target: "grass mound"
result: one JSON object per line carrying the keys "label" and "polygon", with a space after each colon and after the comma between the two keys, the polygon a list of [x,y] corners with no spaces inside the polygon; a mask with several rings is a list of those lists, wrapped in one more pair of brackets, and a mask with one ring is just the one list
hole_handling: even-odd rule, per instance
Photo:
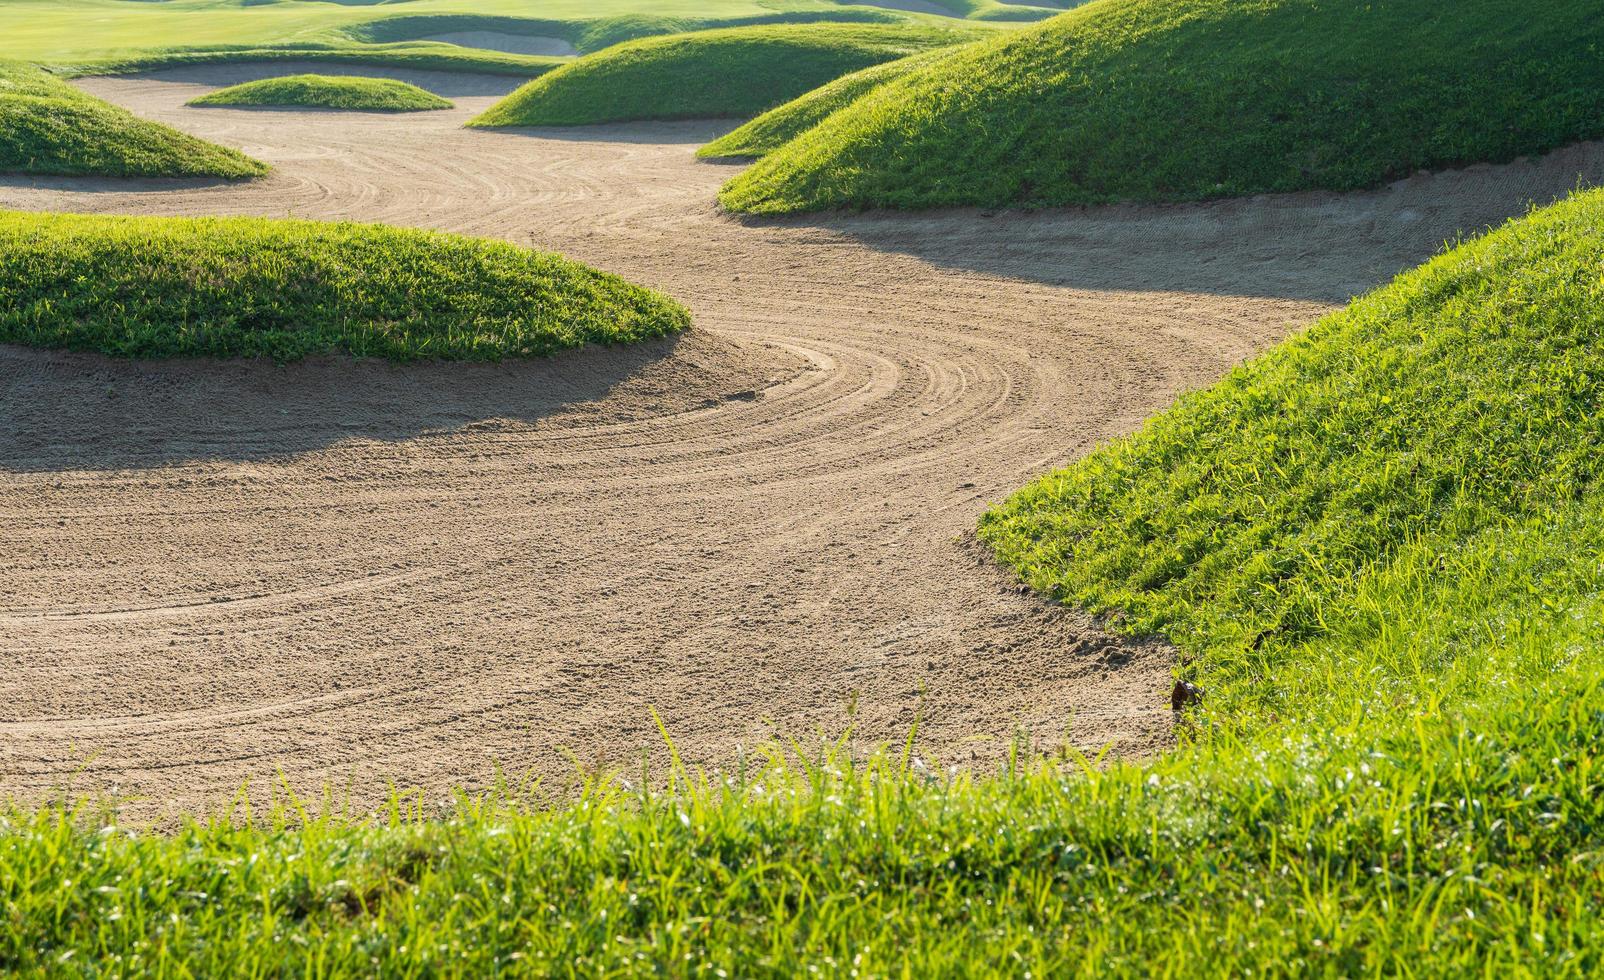
{"label": "grass mound", "polygon": [[960,47],[939,49],[876,65],[846,75],[766,112],[698,150],[697,156],[705,158],[758,157],[773,151],[816,125],[831,114],[877,87],[949,55]]}
{"label": "grass mound", "polygon": [[589,343],[629,342],[673,333],[689,326],[686,310],[657,293],[555,255],[530,252],[509,244],[385,226],[261,219],[120,218],[0,212],[0,343],[94,351],[123,356],[273,357],[284,361],[329,351],[402,360],[426,358],[483,360],[540,355]]}
{"label": "grass mound", "polygon": [[754,115],[851,72],[927,50],[970,40],[988,29],[964,25],[942,26],[833,24],[764,25],[646,38],[619,44],[579,59],[526,84],[470,123],[477,126],[573,125],[627,120],[735,117]]}
{"label": "grass mound", "polygon": [[1597,0],[1487,0],[1451,8],[1433,0],[1357,3],[1308,0],[1099,0],[1051,20],[990,42],[874,90],[727,184],[720,199],[728,209],[774,213],[837,207],[1037,206],[1104,202],[1117,199],[1178,200],[1313,188],[1342,190],[1373,186],[1418,169],[1514,158],[1604,134],[1604,61],[1594,47],[1604,16]]}
{"label": "grass mound", "polygon": [[1179,645],[1207,694],[1180,748],[1146,765],[1013,766],[993,776],[942,775],[905,754],[863,758],[844,744],[816,755],[775,747],[732,772],[701,777],[678,767],[666,793],[597,780],[574,806],[468,801],[439,821],[402,799],[376,820],[284,812],[250,827],[229,818],[167,834],[135,834],[86,809],[50,808],[0,817],[0,895],[13,927],[0,932],[0,963],[24,973],[76,961],[178,963],[194,974],[709,973],[765,977],[802,973],[916,976],[1025,975],[1241,975],[1588,976],[1604,961],[1604,766],[1604,494],[1598,484],[1604,452],[1603,192],[1583,194],[1446,253],[1153,419],[1144,430],[1029,488],[985,520],[982,535],[1035,586],[1118,615],[1123,629],[1163,631]]}
{"label": "grass mound", "polygon": [[394,79],[302,74],[254,81],[223,88],[193,100],[189,104],[195,106],[288,106],[388,112],[422,111],[453,108],[451,102],[414,85]]}
{"label": "grass mound", "polygon": [[0,172],[48,175],[167,176],[242,178],[265,174],[269,167],[236,151],[139,118],[122,109],[80,91],[33,66],[0,62]]}

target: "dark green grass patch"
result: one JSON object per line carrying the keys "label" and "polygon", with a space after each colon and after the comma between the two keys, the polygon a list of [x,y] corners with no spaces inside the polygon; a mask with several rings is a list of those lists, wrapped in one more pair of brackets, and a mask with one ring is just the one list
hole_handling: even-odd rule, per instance
{"label": "dark green grass patch", "polygon": [[630,120],[735,117],[755,115],[852,71],[930,49],[972,40],[987,29],[963,25],[945,26],[818,24],[745,27],[648,38],[619,44],[579,59],[526,85],[469,123],[476,126],[572,125]]}
{"label": "dark green grass patch", "polygon": [[1039,25],[987,43],[875,89],[728,183],[720,198],[730,209],[767,213],[841,207],[1038,206],[1136,200],[1180,200],[1315,188],[1340,190],[1374,186],[1422,168],[1505,161],[1604,133],[1604,0],[1482,0],[1454,5],[1431,0],[1097,0]]}
{"label": "dark green grass patch", "polygon": [[33,66],[0,62],[0,172],[48,175],[159,176],[245,178],[267,173],[268,166],[237,152],[143,119],[79,90]]}
{"label": "dark green grass patch", "polygon": [[758,157],[777,149],[869,91],[948,55],[961,48],[954,46],[875,65],[836,79],[760,115],[720,138],[700,148],[696,154],[702,158]]}
{"label": "dark green grass patch", "polygon": [[0,342],[141,357],[187,356],[296,358],[330,352],[404,360],[427,358],[482,360],[541,355],[586,344],[629,342],[683,331],[690,323],[685,309],[656,293],[555,255],[531,252],[509,244],[385,226],[261,219],[122,218],[0,212]]}
{"label": "dark green grass patch", "polygon": [[452,108],[451,102],[412,84],[392,79],[302,74],[254,81],[223,88],[193,100],[189,104],[195,106],[269,106],[306,107],[387,112],[426,111]]}

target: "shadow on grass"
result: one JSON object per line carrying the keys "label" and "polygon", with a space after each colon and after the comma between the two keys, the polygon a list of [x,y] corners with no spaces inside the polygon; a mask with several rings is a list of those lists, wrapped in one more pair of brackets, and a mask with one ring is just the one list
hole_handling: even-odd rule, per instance
{"label": "shadow on grass", "polygon": [[327,355],[285,365],[269,361],[185,359],[133,360],[0,344],[0,473],[141,468],[199,461],[258,461],[284,458],[352,439],[394,441],[476,427],[531,424],[607,396],[621,386],[644,389],[644,397],[609,402],[607,421],[660,408],[663,389],[682,379],[646,377],[686,343],[683,336],[612,348],[588,347],[547,357],[488,363],[448,362],[397,363]]}
{"label": "shadow on grass", "polygon": [[1258,296],[1340,303],[1378,286],[1436,254],[1446,242],[1475,235],[1584,186],[1604,184],[1604,141],[1573,145],[1539,158],[1412,176],[1376,190],[1349,193],[1307,192],[1175,205],[1115,205],[1035,211],[959,209],[913,212],[836,212],[779,218],[733,217],[749,226],[813,228],[845,236],[873,249],[915,257],[934,266],[1072,288]]}

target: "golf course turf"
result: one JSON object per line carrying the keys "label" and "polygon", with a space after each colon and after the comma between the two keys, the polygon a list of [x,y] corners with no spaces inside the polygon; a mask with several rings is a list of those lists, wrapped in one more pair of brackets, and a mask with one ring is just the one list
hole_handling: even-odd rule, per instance
{"label": "golf course turf", "polygon": [[759,157],[778,148],[814,126],[831,114],[877,87],[945,57],[961,48],[954,46],[875,65],[841,77],[764,113],[699,149],[697,155],[704,158]]}
{"label": "golf course turf", "polygon": [[527,251],[505,243],[374,225],[240,218],[218,219],[134,218],[0,212],[0,342],[140,357],[194,356],[295,358],[331,352],[405,360],[423,359],[484,360],[541,355],[590,343],[622,343],[679,332],[689,325],[686,310],[658,294],[557,256]]}
{"label": "golf course turf", "polygon": [[1500,162],[1604,134],[1604,63],[1595,43],[1604,27],[1604,4],[1596,0],[1486,0],[1452,7],[1430,0],[1354,3],[1317,0],[1098,0],[1039,25],[987,42],[873,90],[732,180],[719,198],[731,210],[772,213],[838,208],[1088,204],[1118,200],[1170,201],[1316,188],[1343,190],[1374,186],[1413,171],[1477,162]]}
{"label": "golf course turf", "polygon": [[266,174],[267,166],[231,149],[222,147],[147,120],[84,93],[34,66],[0,61],[0,172],[48,175],[247,178]]}
{"label": "golf course turf", "polygon": [[971,40],[993,31],[957,23],[951,26],[820,24],[806,25],[763,25],[648,38],[619,44],[573,62],[532,81],[469,123],[487,127],[587,124],[626,120],[737,117],[754,115],[859,69],[919,52]]}
{"label": "golf course turf", "polygon": [[192,106],[239,106],[292,107],[394,112],[437,110],[452,108],[451,102],[409,83],[392,79],[303,74],[260,80],[227,87],[189,101]]}

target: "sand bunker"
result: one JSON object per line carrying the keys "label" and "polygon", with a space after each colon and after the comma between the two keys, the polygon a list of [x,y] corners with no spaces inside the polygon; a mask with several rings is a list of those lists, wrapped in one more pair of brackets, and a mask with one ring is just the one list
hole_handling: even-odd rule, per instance
{"label": "sand bunker", "polygon": [[275,176],[246,186],[0,178],[0,207],[166,214],[291,214],[437,227],[548,248],[668,291],[693,309],[699,329],[680,342],[499,365],[152,363],[13,349],[0,353],[0,578],[0,793],[31,797],[63,785],[144,795],[150,809],[198,808],[283,772],[297,788],[349,784],[359,806],[383,795],[386,779],[434,790],[489,782],[496,766],[569,780],[568,747],[587,765],[631,765],[657,741],[654,706],[690,762],[720,765],[771,733],[840,732],[854,700],[860,740],[900,739],[920,716],[920,753],[940,764],[992,765],[1014,736],[1149,752],[1170,737],[1168,651],[1110,639],[1085,620],[1019,591],[965,540],[979,513],[1033,476],[1114,436],[1336,304],[1431,254],[1442,241],[1604,176],[1604,149],[1582,146],[1540,161],[1416,178],[1368,195],[1309,194],[1179,207],[1122,207],[1020,214],[963,211],[742,222],[717,213],[711,197],[730,169],[699,164],[691,153],[728,122],[594,126],[582,136],[463,130],[488,95],[422,119],[203,113],[181,103],[243,73],[223,67],[84,83],[99,96],[273,162]]}

